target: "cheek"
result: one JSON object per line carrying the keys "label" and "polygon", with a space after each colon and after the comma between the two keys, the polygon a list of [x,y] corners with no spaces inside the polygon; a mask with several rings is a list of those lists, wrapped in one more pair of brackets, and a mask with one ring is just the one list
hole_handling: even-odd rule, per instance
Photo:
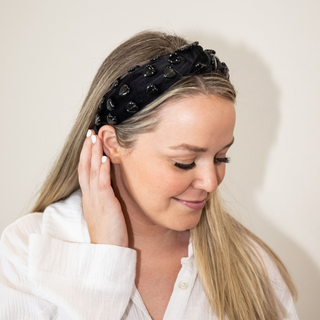
{"label": "cheek", "polygon": [[180,194],[186,190],[190,184],[189,180],[184,173],[176,170],[176,168],[171,168],[162,164],[145,163],[144,165],[135,166],[136,170],[132,170],[131,174],[129,178],[131,185],[142,191],[143,189],[143,193],[147,194],[149,199],[153,199],[154,200],[160,197],[166,198],[176,196]]}
{"label": "cheek", "polygon": [[154,194],[155,197],[161,195],[165,197],[171,197],[179,195],[183,192],[189,187],[190,183],[186,176],[182,173],[178,172],[175,170],[169,170],[165,168],[159,168],[156,172],[152,172],[152,174],[146,174],[149,178],[145,181],[149,183],[149,191],[151,194],[158,190],[159,194]]}

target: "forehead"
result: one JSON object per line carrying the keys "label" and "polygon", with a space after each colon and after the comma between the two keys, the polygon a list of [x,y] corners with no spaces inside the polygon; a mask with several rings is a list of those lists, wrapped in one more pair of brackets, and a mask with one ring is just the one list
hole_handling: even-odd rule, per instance
{"label": "forehead", "polygon": [[207,148],[212,143],[225,145],[231,141],[233,137],[233,133],[235,122],[235,111],[233,103],[226,99],[211,95],[206,96],[201,95],[197,96],[183,98],[169,102],[166,105],[160,112],[160,121],[155,130],[142,139],[149,139],[153,144],[162,145],[171,145],[185,143]]}
{"label": "forehead", "polygon": [[199,134],[204,131],[208,133],[216,133],[227,130],[234,126],[235,118],[235,111],[233,103],[226,99],[211,95],[207,96],[201,95],[200,96],[190,97],[177,100],[167,104],[165,108],[161,112],[161,121],[158,130],[164,133],[169,131],[174,132],[184,132],[195,131]]}

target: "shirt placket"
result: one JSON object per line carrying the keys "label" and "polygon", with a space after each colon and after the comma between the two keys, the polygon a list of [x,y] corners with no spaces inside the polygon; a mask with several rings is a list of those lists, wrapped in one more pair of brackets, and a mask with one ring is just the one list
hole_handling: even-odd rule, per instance
{"label": "shirt placket", "polygon": [[166,311],[163,320],[178,320],[182,319],[186,309],[187,304],[189,300],[197,275],[194,258],[193,256],[186,258],[182,258],[181,262],[182,266],[175,283],[173,291]]}

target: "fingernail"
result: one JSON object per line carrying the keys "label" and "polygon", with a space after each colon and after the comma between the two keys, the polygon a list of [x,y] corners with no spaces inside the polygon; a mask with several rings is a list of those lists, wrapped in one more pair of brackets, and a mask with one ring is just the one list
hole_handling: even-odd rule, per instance
{"label": "fingernail", "polygon": [[105,163],[107,159],[106,155],[105,157],[104,155],[102,158],[102,163]]}
{"label": "fingernail", "polygon": [[92,133],[91,130],[88,130],[86,137],[90,137]]}
{"label": "fingernail", "polygon": [[94,135],[91,136],[92,142],[93,143],[97,142],[96,141],[96,136]]}

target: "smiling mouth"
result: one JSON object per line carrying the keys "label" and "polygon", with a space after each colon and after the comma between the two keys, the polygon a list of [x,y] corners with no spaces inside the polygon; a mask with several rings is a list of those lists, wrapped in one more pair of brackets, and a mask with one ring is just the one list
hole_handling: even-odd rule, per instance
{"label": "smiling mouth", "polygon": [[195,201],[189,201],[183,200],[176,198],[172,198],[175,200],[184,205],[193,210],[202,210],[205,205],[206,201],[206,198],[205,200]]}

